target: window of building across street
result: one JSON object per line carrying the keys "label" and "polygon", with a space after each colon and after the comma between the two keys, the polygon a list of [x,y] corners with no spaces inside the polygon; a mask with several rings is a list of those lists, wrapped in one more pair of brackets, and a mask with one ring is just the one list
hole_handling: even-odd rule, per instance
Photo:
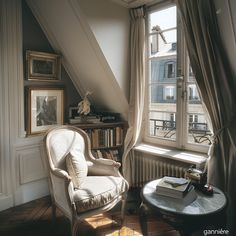
{"label": "window of building across street", "polygon": [[211,133],[207,122],[206,117],[197,87],[194,75],[188,57],[182,29],[176,5],[172,4],[164,5],[152,7],[148,10],[147,24],[147,82],[148,86],[147,99],[147,110],[145,140],[146,141],[173,146],[173,147],[199,151],[207,151],[209,146]]}

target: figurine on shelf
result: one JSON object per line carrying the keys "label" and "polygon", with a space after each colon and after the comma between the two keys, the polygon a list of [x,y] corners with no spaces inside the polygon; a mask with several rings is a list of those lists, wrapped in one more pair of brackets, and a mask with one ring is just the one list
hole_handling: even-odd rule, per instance
{"label": "figurine on shelf", "polygon": [[85,116],[89,114],[90,112],[90,105],[91,105],[88,99],[88,96],[92,94],[92,92],[88,91],[87,91],[85,95],[83,100],[78,103],[78,109],[77,113],[78,113],[83,116]]}

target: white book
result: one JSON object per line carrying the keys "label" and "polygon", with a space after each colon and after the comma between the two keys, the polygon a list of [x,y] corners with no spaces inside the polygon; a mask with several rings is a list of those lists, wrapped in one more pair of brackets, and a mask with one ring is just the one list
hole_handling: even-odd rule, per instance
{"label": "white book", "polygon": [[164,193],[164,194],[157,191],[156,192],[158,196],[159,197],[165,199],[165,200],[168,199],[172,202],[178,203],[180,204],[184,204],[182,205],[186,206],[190,204],[194,201],[196,200],[197,196],[195,189],[193,185],[190,185],[189,190],[184,196],[180,198],[181,197],[176,197],[171,194],[169,196],[168,193]]}
{"label": "white book", "polygon": [[190,180],[185,179],[183,178],[179,178],[166,176],[164,177],[158,181],[156,188],[156,191],[160,194],[164,194],[175,197],[181,198],[183,197],[185,193],[189,191],[190,184]]}

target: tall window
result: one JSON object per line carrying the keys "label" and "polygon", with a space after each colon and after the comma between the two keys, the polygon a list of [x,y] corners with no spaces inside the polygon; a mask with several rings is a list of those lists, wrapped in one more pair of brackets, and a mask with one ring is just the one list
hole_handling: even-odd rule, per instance
{"label": "tall window", "polygon": [[189,64],[189,60],[187,54],[186,47],[180,21],[177,14],[177,8],[174,4],[159,8],[151,9],[148,14],[148,47],[148,53],[147,64],[149,69],[147,78],[149,87],[148,92],[148,99],[146,131],[145,140],[148,141],[181,148],[202,151],[206,151],[210,143],[210,132],[206,120],[192,69]]}

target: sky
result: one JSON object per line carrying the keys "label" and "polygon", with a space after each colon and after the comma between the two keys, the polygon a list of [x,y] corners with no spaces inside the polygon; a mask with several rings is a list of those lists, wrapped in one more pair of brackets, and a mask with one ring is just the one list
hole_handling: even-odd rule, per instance
{"label": "sky", "polygon": [[[153,26],[159,25],[161,28],[163,30],[171,28],[176,27],[176,6],[172,6],[172,7],[167,8],[151,14],[150,17],[150,22],[151,30]],[[176,30],[172,30],[172,31],[166,32],[164,33],[165,39],[166,37],[167,42],[176,42]]]}

